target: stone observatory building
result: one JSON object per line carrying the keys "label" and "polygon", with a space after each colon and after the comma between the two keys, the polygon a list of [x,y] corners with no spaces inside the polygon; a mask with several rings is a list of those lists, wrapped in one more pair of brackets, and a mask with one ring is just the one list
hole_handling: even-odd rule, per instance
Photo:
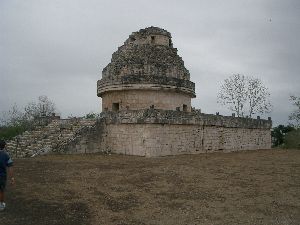
{"label": "stone observatory building", "polygon": [[102,111],[110,111],[139,110],[152,108],[166,110],[178,110],[187,112],[191,112],[191,98],[195,97],[195,84],[190,81],[190,76],[189,72],[185,67],[182,58],[178,56],[177,49],[173,47],[171,34],[165,30],[155,27],[151,27],[132,33],[125,42],[123,46],[119,47],[117,51],[113,53],[111,62],[103,70],[102,75],[102,79],[98,81],[98,96],[102,98]]}
{"label": "stone observatory building", "polygon": [[156,27],[149,27],[132,33],[124,43],[112,56],[111,62],[103,69],[102,79],[97,82],[97,95],[102,98],[101,131],[97,132],[102,135],[94,138],[99,149],[107,149],[112,152],[132,155],[155,156],[218,151],[233,151],[244,150],[267,149],[271,147],[271,139],[270,130],[272,122],[270,118],[266,120],[259,119],[237,118],[233,116],[225,116],[204,114],[197,110],[193,110],[191,106],[191,98],[195,98],[195,84],[190,81],[189,71],[185,68],[183,60],[177,53],[177,49],[173,47],[171,34],[166,30]]}

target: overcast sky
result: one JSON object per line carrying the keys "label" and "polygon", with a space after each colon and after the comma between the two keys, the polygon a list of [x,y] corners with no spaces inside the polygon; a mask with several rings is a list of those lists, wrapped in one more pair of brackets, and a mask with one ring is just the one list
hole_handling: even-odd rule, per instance
{"label": "overcast sky", "polygon": [[101,99],[96,96],[96,83],[101,77],[101,71],[110,62],[112,53],[125,41],[132,32],[150,26],[156,26],[166,29],[172,34],[173,42],[191,75],[191,79],[196,85],[197,98],[192,101],[193,107],[200,108],[205,113],[214,113],[218,111],[225,115],[230,115],[229,111],[217,104],[217,94],[223,80],[233,74],[238,73],[260,78],[269,89],[273,106],[273,112],[262,117],[271,116],[275,125],[288,123],[288,116],[293,109],[288,97],[292,94],[300,96],[300,0],[218,0],[187,0],[183,1],[167,0],[122,0],[116,1],[110,0],[0,0],[0,111],[6,111],[15,103],[21,107],[41,95],[46,95],[52,100],[63,117],[84,115],[92,111],[100,113]]}

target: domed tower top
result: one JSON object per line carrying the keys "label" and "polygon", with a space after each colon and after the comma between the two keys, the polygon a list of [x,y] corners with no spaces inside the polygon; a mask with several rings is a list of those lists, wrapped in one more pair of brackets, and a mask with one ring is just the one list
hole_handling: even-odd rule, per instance
{"label": "domed tower top", "polygon": [[125,42],[124,44],[135,44],[140,45],[145,44],[158,45],[162,45],[166,46],[173,47],[172,41],[171,38],[171,34],[167,31],[161,28],[152,26],[147,28],[139,30],[138,32],[133,32]]}
{"label": "domed tower top", "polygon": [[[190,110],[190,99],[195,96],[195,87],[194,83],[190,81],[190,76],[189,71],[185,68],[183,60],[177,53],[177,49],[173,47],[171,35],[167,30],[152,26],[132,33],[122,46],[119,47],[117,51],[113,53],[111,61],[102,71],[102,79],[97,82],[97,95],[103,99],[103,109],[111,110],[110,101],[118,101],[121,109],[121,101],[126,109],[143,109],[152,106],[163,109],[174,110],[184,106]],[[140,104],[127,103],[129,99],[137,94],[141,96],[147,92],[147,97],[143,103],[139,100]],[[167,95],[172,97],[162,102]],[[167,103],[167,101],[174,101],[174,103]],[[125,98],[124,95],[127,95],[126,100],[121,98]],[[147,103],[146,99],[150,100]]]}
{"label": "domed tower top", "polygon": [[162,76],[173,77],[186,80],[190,79],[189,71],[185,68],[183,60],[177,53],[177,49],[173,47],[170,33],[163,29],[156,27],[147,27],[149,28],[142,29],[137,32],[133,32],[124,43],[112,56],[111,62],[102,70],[102,78],[123,77],[121,76],[132,75],[157,76]]}

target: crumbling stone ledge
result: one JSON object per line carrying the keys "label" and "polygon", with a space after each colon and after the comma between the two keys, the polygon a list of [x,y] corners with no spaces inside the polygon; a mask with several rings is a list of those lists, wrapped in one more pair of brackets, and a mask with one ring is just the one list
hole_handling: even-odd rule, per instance
{"label": "crumbling stone ledge", "polygon": [[261,119],[243,118],[231,116],[226,116],[201,113],[197,111],[189,112],[167,110],[151,109],[146,109],[144,110],[130,110],[115,112],[110,111],[101,113],[101,118],[104,119],[107,124],[168,124],[185,125],[183,124],[191,125],[214,126],[232,128],[261,129],[271,129],[272,125],[271,119],[265,120],[266,119]]}
{"label": "crumbling stone ledge", "polygon": [[107,90],[114,89],[112,86],[120,87],[122,91],[123,90],[127,88],[126,87],[130,88],[130,85],[137,84],[145,85],[146,84],[152,84],[160,86],[158,87],[163,87],[163,86],[172,88],[172,87],[187,93],[191,95],[193,97],[195,97],[195,84],[189,80],[185,80],[173,77],[161,76],[156,76],[136,75],[127,75],[125,76],[109,78],[104,78],[100,80],[98,80],[97,85],[97,95],[101,97],[101,94]]}

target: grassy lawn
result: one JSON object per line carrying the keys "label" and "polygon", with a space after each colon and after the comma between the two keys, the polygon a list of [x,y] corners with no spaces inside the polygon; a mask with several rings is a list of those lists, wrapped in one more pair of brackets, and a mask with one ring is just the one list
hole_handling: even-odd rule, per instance
{"label": "grassy lawn", "polygon": [[27,159],[15,159],[15,167],[16,187],[8,186],[6,199],[7,209],[0,213],[0,225],[7,225],[95,225],[152,225],[156,224],[165,225],[193,225],[197,224],[210,225],[240,224],[247,225],[269,224],[276,225],[293,225],[300,224],[300,150],[263,150],[239,152],[173,156],[156,158],[145,158],[132,156],[92,154],[88,155],[50,155]]}

